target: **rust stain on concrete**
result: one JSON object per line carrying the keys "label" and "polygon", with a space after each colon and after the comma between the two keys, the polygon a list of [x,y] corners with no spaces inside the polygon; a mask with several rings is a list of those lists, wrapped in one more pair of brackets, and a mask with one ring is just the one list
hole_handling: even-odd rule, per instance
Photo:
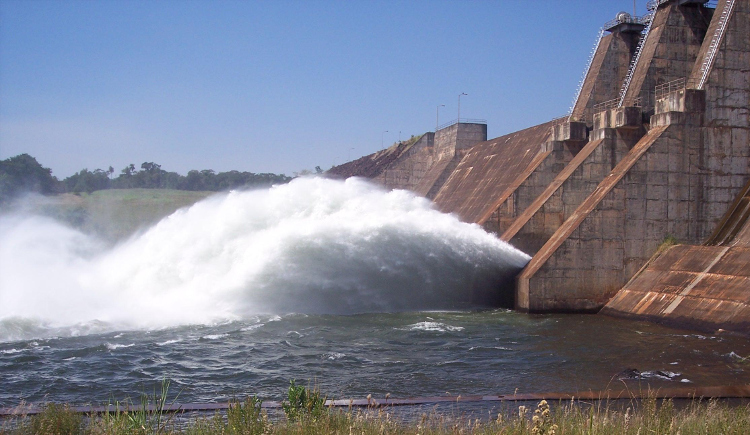
{"label": "rust stain on concrete", "polygon": [[475,145],[461,160],[454,173],[446,182],[434,198],[438,208],[444,212],[457,214],[463,221],[477,223],[480,219],[494,210],[496,205],[511,186],[528,171],[538,155],[544,143],[548,140],[553,120],[530,128]]}
{"label": "rust stain on concrete", "polygon": [[669,126],[659,126],[651,129],[648,134],[641,139],[598,186],[561,226],[536,255],[532,259],[519,276],[519,279],[527,280],[536,273],[559,247],[613,188]]}
{"label": "rust stain on concrete", "polygon": [[551,149],[544,151],[540,151],[535,157],[527,168],[519,174],[519,176],[507,187],[503,193],[484,215],[480,217],[477,223],[481,225],[485,223],[490,218],[494,211],[498,209],[534,171],[551,153]]}
{"label": "rust stain on concrete", "polygon": [[502,234],[501,239],[505,241],[510,241],[523,227],[559,188],[570,176],[603,141],[603,139],[588,142],[555,178],[548,186],[540,196],[535,199],[527,209],[523,211],[509,228]]}

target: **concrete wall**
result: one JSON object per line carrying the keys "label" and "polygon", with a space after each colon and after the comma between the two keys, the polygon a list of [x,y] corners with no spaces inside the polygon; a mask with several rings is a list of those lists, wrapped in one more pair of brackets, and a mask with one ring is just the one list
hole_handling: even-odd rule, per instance
{"label": "concrete wall", "polygon": [[[568,171],[560,170],[556,181],[546,187],[552,191],[534,200],[534,205],[523,211],[502,238],[530,254],[535,254],[593,191],[638,140],[642,134],[635,134],[631,130],[618,131],[610,128],[607,137],[593,141],[575,155],[580,158],[567,163]],[[525,192],[520,188],[517,193],[521,197]]]}
{"label": "concrete wall", "polygon": [[[701,236],[705,238],[710,234],[713,228],[750,176],[750,0],[736,0],[734,10],[726,28],[726,33],[705,86],[706,99],[705,125],[702,131],[705,148],[705,154],[701,163],[706,176],[703,182],[705,208],[701,225]],[[691,77],[696,78],[702,59],[697,60]],[[703,45],[710,45],[713,34],[710,32]],[[716,15],[721,15],[718,7]],[[720,8],[725,5],[722,1]]]}
{"label": "concrete wall", "polygon": [[572,112],[572,119],[582,120],[591,126],[595,105],[618,97],[621,85],[626,75],[634,52],[640,37],[640,33],[615,31],[602,37],[579,95]]}
{"label": "concrete wall", "polygon": [[[530,311],[597,311],[643,266],[667,236],[686,243],[701,243],[711,232],[750,175],[750,0],[738,0],[704,90],[694,89],[691,83],[711,44],[725,0],[720,0],[716,14],[699,5],[669,1],[659,6],[628,91],[625,106],[590,115],[592,105],[615,97],[638,35],[613,34],[604,36],[575,108],[575,115],[585,115],[582,123],[546,123],[485,142],[486,125],[456,124],[436,132],[433,148],[426,145],[376,155],[361,167],[388,187],[409,187],[433,199],[440,210],[457,214],[464,221],[482,224],[535,256],[517,279],[516,307]],[[687,89],[677,89],[657,101],[654,96],[655,85],[687,78]],[[641,108],[626,104],[640,96],[647,96]]]}
{"label": "concrete wall", "polygon": [[626,105],[631,105],[634,100],[639,97],[643,98],[644,113],[650,114],[653,107],[654,98],[653,91],[657,85],[688,76],[691,72],[705,35],[711,16],[710,10],[696,4],[689,4],[678,6],[674,1],[659,6],[654,17],[652,27],[646,41],[626,94]]}
{"label": "concrete wall", "polygon": [[438,161],[447,158],[451,158],[457,153],[461,153],[479,143],[487,140],[487,124],[465,123],[457,123],[437,131],[435,135],[435,159]]}
{"label": "concrete wall", "polygon": [[[715,236],[707,241],[713,246],[675,246],[654,256],[646,267],[624,286],[602,310],[605,314],[711,331],[724,329],[750,334],[750,216],[750,142],[748,136],[750,121],[750,0],[738,0],[730,17],[714,63],[705,86],[705,116],[700,133],[703,144],[697,159],[696,186],[700,199],[696,207],[696,220],[686,223],[694,228],[687,231],[694,234],[693,242],[703,239],[712,231]],[[718,5],[687,86],[699,87],[703,72],[703,65],[720,27],[719,19],[729,3],[723,0]],[[695,94],[687,90],[673,93],[660,102],[658,109],[665,112],[661,117],[663,121],[682,107],[695,105]]]}
{"label": "concrete wall", "polygon": [[699,129],[703,122],[700,107],[692,107],[693,112],[674,112],[651,121],[656,126],[638,142],[571,215],[534,257],[518,278],[516,301],[519,309],[531,311],[598,311],[648,259],[660,243],[668,236],[695,241],[698,212],[698,159],[703,144]]}
{"label": "concrete wall", "polygon": [[434,136],[433,160],[429,168],[415,185],[412,190],[430,199],[434,199],[466,153],[477,144],[487,140],[487,125],[474,123],[457,123],[437,131]]}
{"label": "concrete wall", "polygon": [[[558,173],[562,170],[578,151],[580,144],[567,145],[562,141],[549,141],[542,145],[544,151],[547,155],[519,185],[502,204],[497,207],[486,221],[482,222],[483,228],[487,231],[495,233],[499,236],[503,234],[522,212],[527,209],[534,199],[538,197],[553,180]],[[517,247],[527,253],[536,252],[520,243]]]}
{"label": "concrete wall", "polygon": [[398,159],[396,159],[384,168],[380,174],[373,178],[373,180],[389,189],[403,189],[414,190],[419,182],[427,172],[433,163],[433,157],[434,133],[429,132],[422,135],[418,141],[400,154]]}

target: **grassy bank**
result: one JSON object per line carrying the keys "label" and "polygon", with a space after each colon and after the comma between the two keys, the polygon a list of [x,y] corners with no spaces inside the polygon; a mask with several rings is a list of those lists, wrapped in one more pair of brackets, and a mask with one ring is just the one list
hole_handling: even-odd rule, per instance
{"label": "grassy bank", "polygon": [[[750,434],[750,409],[746,406],[730,406],[724,402],[695,400],[677,410],[671,400],[658,401],[654,398],[632,402],[627,406],[610,407],[606,402],[589,403],[573,402],[554,403],[552,407],[545,401],[541,401],[533,410],[524,406],[508,408],[503,412],[480,419],[442,413],[424,414],[415,420],[404,421],[393,414],[393,409],[381,408],[343,410],[324,407],[320,393],[292,385],[283,407],[284,415],[272,420],[260,406],[261,402],[254,398],[234,403],[225,413],[212,416],[187,418],[180,415],[168,415],[146,409],[149,400],[144,400],[142,409],[131,412],[118,412],[96,416],[86,416],[74,413],[67,406],[48,404],[41,414],[29,417],[19,416],[2,422],[1,434],[253,434],[506,434]],[[165,403],[166,395],[154,400],[157,405]]]}

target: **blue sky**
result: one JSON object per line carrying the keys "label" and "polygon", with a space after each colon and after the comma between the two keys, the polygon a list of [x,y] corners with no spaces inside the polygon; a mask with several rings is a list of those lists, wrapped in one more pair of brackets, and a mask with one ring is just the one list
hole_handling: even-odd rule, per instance
{"label": "blue sky", "polygon": [[[191,169],[237,170],[291,174],[320,165],[324,169],[381,149],[381,139],[387,144],[435,129],[437,105],[441,104],[440,123],[457,117],[457,95],[467,93],[461,100],[461,117],[487,119],[490,139],[566,114],[600,27],[622,10],[632,12],[633,0],[409,1],[274,1],[0,0],[0,159],[29,152],[61,179],[79,170],[114,167],[117,173],[129,163],[156,162],[164,169],[184,174]],[[645,13],[645,1],[637,0],[638,15]]]}

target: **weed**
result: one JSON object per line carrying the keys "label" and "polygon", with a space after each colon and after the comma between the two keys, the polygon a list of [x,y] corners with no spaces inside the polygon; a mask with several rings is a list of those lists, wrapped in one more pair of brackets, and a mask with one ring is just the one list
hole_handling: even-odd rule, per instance
{"label": "weed", "polygon": [[286,416],[289,421],[296,421],[308,418],[313,420],[317,420],[326,413],[325,403],[326,399],[321,394],[317,388],[311,389],[301,386],[295,385],[295,380],[291,380],[287,396],[287,400],[282,403],[282,408]]}

